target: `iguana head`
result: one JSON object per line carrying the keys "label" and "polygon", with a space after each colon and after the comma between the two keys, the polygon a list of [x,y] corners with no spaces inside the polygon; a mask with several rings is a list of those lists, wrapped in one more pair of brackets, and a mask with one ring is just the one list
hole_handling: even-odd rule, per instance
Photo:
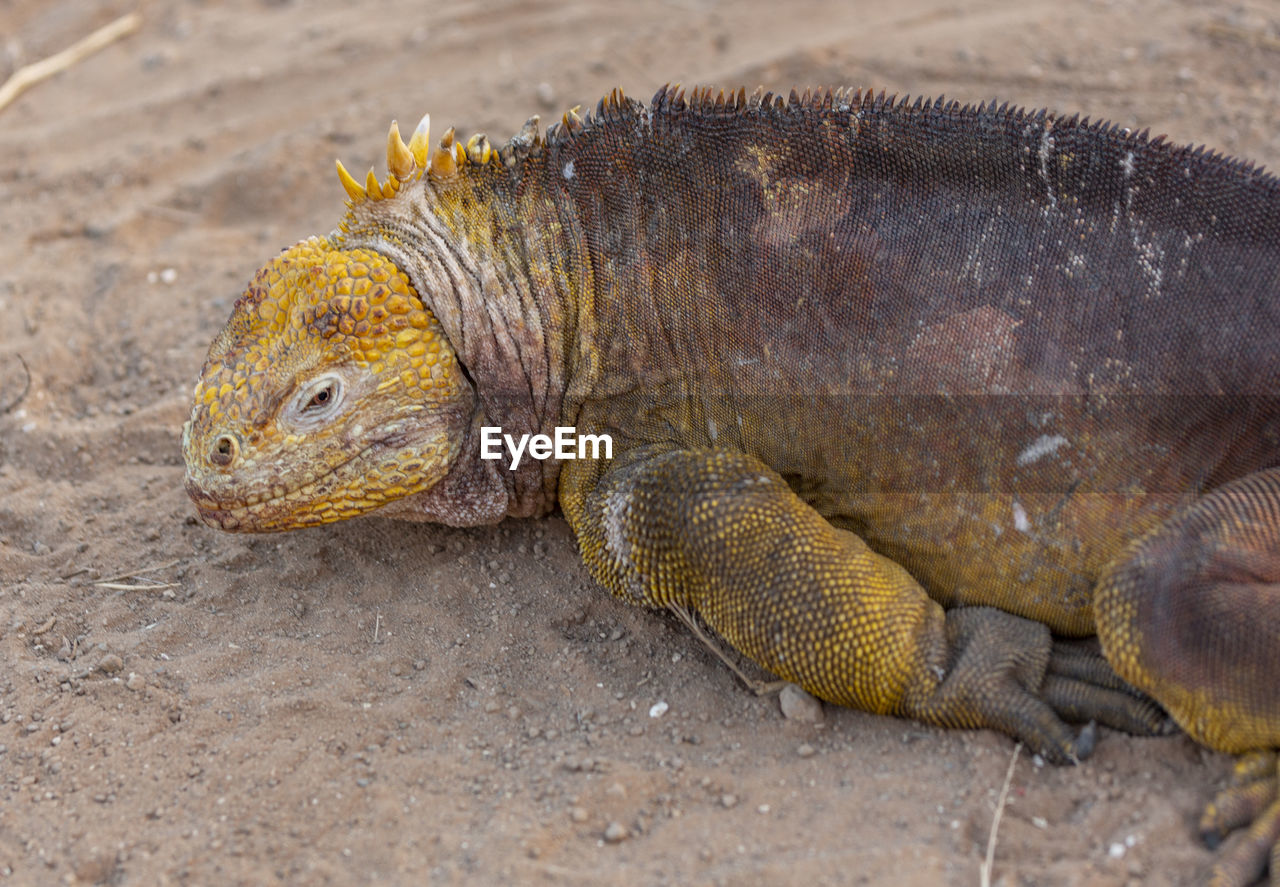
{"label": "iguana head", "polygon": [[[429,119],[424,116],[406,145],[393,121],[387,139],[387,178],[381,182],[371,169],[362,184],[337,164],[339,178],[348,198],[346,215],[330,238],[312,238],[288,249],[257,273],[209,350],[183,436],[187,489],[205,522],[231,531],[281,530],[336,521],[384,506],[395,516],[467,526],[546,510],[555,475],[532,469],[501,476],[492,463],[462,453],[481,418],[496,416],[515,431],[541,432],[543,418],[557,416],[562,379],[554,330],[546,331],[537,307],[502,289],[506,280],[489,266],[522,235],[525,227],[492,224],[497,180],[510,183],[513,167],[543,155],[535,116],[500,150],[479,133],[463,143],[447,129],[433,153],[428,146]],[[543,255],[552,255],[556,226],[534,224],[557,209],[526,188],[519,211],[529,228],[546,232]],[[466,373],[436,314],[468,350]],[[573,288],[568,279],[543,282],[549,290]],[[525,384],[530,376],[548,381],[541,388]],[[582,123],[572,111],[563,124]],[[564,264],[544,261],[540,267],[559,269]]]}
{"label": "iguana head", "polygon": [[285,529],[342,520],[431,487],[450,470],[470,421],[474,395],[437,320],[415,292],[406,275],[381,254],[363,249],[344,249],[327,239],[313,238],[289,248],[258,272],[212,345],[194,392],[194,407],[183,434],[187,489],[205,522],[229,530],[260,531]]}

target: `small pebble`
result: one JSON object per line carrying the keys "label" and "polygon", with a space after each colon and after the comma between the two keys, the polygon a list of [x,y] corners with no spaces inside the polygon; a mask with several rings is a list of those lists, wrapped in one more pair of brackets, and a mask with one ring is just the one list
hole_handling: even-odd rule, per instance
{"label": "small pebble", "polygon": [[793,684],[787,684],[779,694],[779,704],[783,715],[786,719],[804,723],[820,723],[823,719],[823,710],[820,702],[798,686]]}
{"label": "small pebble", "polygon": [[114,853],[103,853],[90,857],[81,862],[74,870],[74,876],[77,881],[87,884],[107,883],[116,871],[116,859]]}
{"label": "small pebble", "polygon": [[803,758],[808,758],[814,756],[816,753],[816,748],[810,744],[804,743],[797,748],[797,754]]}
{"label": "small pebble", "polygon": [[721,796],[720,800],[721,806],[729,810],[738,804],[738,800],[737,796],[731,793],[726,793]]}
{"label": "small pebble", "polygon": [[587,810],[581,806],[572,806],[569,811],[571,820],[576,823],[585,823],[589,817]]}
{"label": "small pebble", "polygon": [[98,670],[105,674],[115,674],[119,672],[123,669],[123,662],[120,656],[113,653],[108,653],[98,662]]}
{"label": "small pebble", "polygon": [[131,672],[126,681],[126,687],[130,690],[135,692],[141,690],[147,685],[144,677],[137,673]]}
{"label": "small pebble", "polygon": [[626,839],[629,835],[628,831],[625,826],[615,821],[609,823],[604,832],[604,840],[608,843],[618,843]]}
{"label": "small pebble", "polygon": [[668,711],[669,707],[665,701],[659,701],[649,708],[649,716],[652,718],[658,718],[663,716]]}

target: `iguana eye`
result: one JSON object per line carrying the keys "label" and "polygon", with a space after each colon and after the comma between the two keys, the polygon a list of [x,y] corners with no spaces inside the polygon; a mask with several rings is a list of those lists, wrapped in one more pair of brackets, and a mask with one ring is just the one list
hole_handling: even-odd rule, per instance
{"label": "iguana eye", "polygon": [[334,394],[334,384],[330,384],[315,393],[310,400],[303,411],[309,411],[315,408],[322,407],[331,401]]}
{"label": "iguana eye", "polygon": [[323,418],[336,409],[343,399],[343,389],[341,379],[336,375],[329,374],[314,380],[299,391],[292,402],[292,411],[298,419],[316,419]]}

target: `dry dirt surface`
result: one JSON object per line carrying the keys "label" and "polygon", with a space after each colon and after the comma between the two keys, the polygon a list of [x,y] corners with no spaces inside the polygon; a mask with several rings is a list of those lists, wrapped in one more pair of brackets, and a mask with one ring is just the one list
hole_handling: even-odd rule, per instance
{"label": "dry dirt surface", "polygon": [[[667,81],[735,86],[851,85],[1078,111],[1280,166],[1280,10],[1265,0],[1218,5],[1164,0],[969,2],[910,0],[644,4],[368,1],[357,14],[338,2],[149,2],[139,31],[28,91],[0,114],[0,831],[0,884],[978,884],[996,802],[1015,747],[994,732],[949,732],[830,707],[819,725],[782,717],[777,698],[755,698],[674,619],[625,607],[593,586],[560,517],[464,531],[369,518],[299,534],[227,536],[197,523],[182,489],[179,431],[207,345],[256,267],[296,239],[333,228],[343,205],[333,157],[356,171],[379,165],[388,121],[432,120],[503,141],[534,111],[548,120],[617,86],[645,98]],[[1077,768],[1046,768],[1024,753],[1015,761],[991,877],[1002,885],[1199,884],[1212,855],[1192,837],[1199,809],[1231,764],[1182,738],[1136,739],[1105,731],[1095,756]],[[132,8],[123,2],[0,0],[0,76],[55,52]]]}

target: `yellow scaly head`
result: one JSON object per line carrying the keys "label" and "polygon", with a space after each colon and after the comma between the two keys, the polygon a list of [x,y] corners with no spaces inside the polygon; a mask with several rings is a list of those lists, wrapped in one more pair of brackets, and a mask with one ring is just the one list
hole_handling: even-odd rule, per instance
{"label": "yellow scaly head", "polygon": [[205,522],[226,530],[261,531],[278,530],[342,520],[431,487],[447,473],[458,453],[472,413],[474,394],[435,316],[418,297],[406,276],[383,255],[363,249],[339,249],[327,239],[313,238],[289,248],[260,271],[235,305],[231,318],[212,345],[194,393],[194,407],[183,434],[187,489]]}

